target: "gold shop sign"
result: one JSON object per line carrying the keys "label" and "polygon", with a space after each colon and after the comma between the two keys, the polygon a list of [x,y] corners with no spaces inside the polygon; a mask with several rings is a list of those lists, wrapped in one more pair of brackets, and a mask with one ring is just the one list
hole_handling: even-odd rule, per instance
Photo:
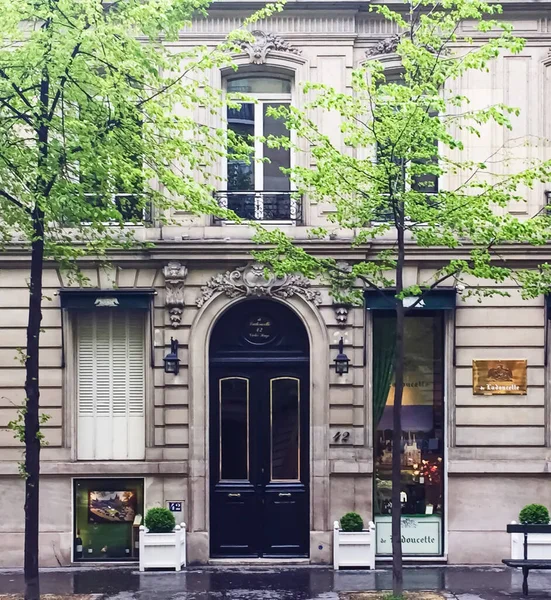
{"label": "gold shop sign", "polygon": [[473,360],[473,395],[527,395],[527,359],[519,359],[517,360]]}

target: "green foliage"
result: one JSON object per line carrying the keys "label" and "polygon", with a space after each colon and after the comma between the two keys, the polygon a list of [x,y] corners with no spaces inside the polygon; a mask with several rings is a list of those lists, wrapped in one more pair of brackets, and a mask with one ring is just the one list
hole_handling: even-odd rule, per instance
{"label": "green foliage", "polygon": [[[233,67],[231,55],[240,37],[249,35],[243,28],[213,50],[200,46],[174,51],[162,42],[177,39],[179,31],[189,25],[192,18],[205,14],[211,0],[127,0],[111,3],[108,8],[97,0],[0,0],[0,215],[0,248],[11,242],[27,243],[41,231],[46,245],[46,257],[56,259],[64,268],[76,270],[76,259],[91,255],[106,259],[109,249],[149,246],[136,235],[136,226],[148,225],[152,212],[155,222],[168,222],[171,209],[225,216],[213,198],[213,167],[227,151],[226,129],[210,127],[201,115],[223,112],[223,93],[209,84],[211,69]],[[251,15],[243,24],[248,26],[281,10],[284,2],[280,0]]]}
{"label": "green foliage", "polygon": [[363,530],[364,524],[362,519],[360,515],[354,512],[349,512],[342,516],[340,520],[340,524],[341,528],[344,532],[358,532]]}
{"label": "green foliage", "polygon": [[[414,287],[404,289],[399,298],[417,296],[437,285],[465,285],[465,296],[503,294],[492,287],[511,277],[523,285],[523,296],[533,296],[551,290],[551,269],[546,264],[529,271],[511,265],[506,256],[512,244],[546,245],[551,222],[547,210],[528,218],[514,216],[507,211],[511,203],[525,202],[529,189],[551,179],[551,161],[525,160],[527,146],[545,143],[538,139],[520,140],[513,135],[504,135],[504,146],[490,149],[485,159],[474,160],[464,149],[480,138],[495,139],[495,129],[511,130],[519,109],[500,103],[480,108],[461,92],[460,81],[473,72],[489,70],[490,62],[502,53],[519,54],[525,41],[514,36],[510,25],[497,20],[502,8],[477,0],[422,0],[405,11],[378,4],[371,7],[401,28],[392,72],[374,56],[352,73],[350,90],[345,92],[326,84],[308,83],[302,89],[307,95],[303,108],[271,108],[271,114],[284,120],[294,135],[294,153],[312,152],[312,159],[296,158],[295,167],[287,170],[296,190],[314,202],[332,205],[328,214],[329,226],[310,229],[311,243],[302,248],[283,232],[258,226],[256,240],[265,246],[255,254],[278,275],[296,272],[329,282],[338,301],[347,293],[349,301],[360,305],[363,297],[356,284],[372,288],[396,287],[397,238],[399,230],[405,235],[406,254],[415,247],[450,249],[441,253],[433,275]],[[366,251],[366,260],[356,260],[347,273],[330,252],[311,250],[321,243],[335,238]],[[478,32],[492,32],[475,40],[462,34],[464,20],[477,24]],[[342,137],[327,134],[327,122],[339,123]],[[289,145],[288,139],[269,138],[268,143],[275,147]],[[427,182],[438,178],[439,188],[428,193]],[[343,293],[341,277],[349,280]]]}
{"label": "green foliage", "polygon": [[544,506],[540,504],[528,504],[520,511],[519,516],[520,523],[525,524],[549,524],[550,518],[548,509]]}
{"label": "green foliage", "polygon": [[151,533],[168,533],[173,531],[175,526],[175,519],[173,513],[166,508],[157,507],[148,510],[145,519],[145,526],[149,531]]}
{"label": "green foliage", "polygon": [[[16,418],[8,422],[7,429],[12,431],[15,439],[19,441],[21,444],[25,444],[25,416],[27,413],[27,399],[22,406],[17,408]],[[18,468],[20,476],[25,480],[28,476],[25,467],[25,462],[24,460],[19,463]],[[36,437],[40,442],[41,448],[48,445],[43,432],[39,429],[37,432]],[[39,416],[39,425],[43,425],[51,419],[51,415],[41,413]]]}

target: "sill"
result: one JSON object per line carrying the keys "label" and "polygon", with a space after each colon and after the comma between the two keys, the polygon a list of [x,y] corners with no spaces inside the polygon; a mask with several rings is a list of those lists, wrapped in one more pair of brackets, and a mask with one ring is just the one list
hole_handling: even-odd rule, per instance
{"label": "sill", "polygon": [[[447,563],[448,559],[447,555],[435,556],[415,556],[403,556],[403,562],[408,563]],[[393,559],[391,555],[376,555],[376,563],[391,563]]]}
{"label": "sill", "polygon": [[[127,477],[155,475],[178,475],[187,476],[189,471],[188,461],[146,461],[142,460],[128,461],[116,461],[81,461],[73,462],[41,461],[41,475],[47,476],[92,477],[107,477],[116,476]],[[18,476],[17,465],[10,461],[1,461],[0,466],[0,476]]]}
{"label": "sill", "polygon": [[272,225],[273,226],[299,226],[302,224],[293,220],[245,220],[244,222],[240,223],[234,221],[224,220],[222,221],[215,222],[215,225],[226,226],[247,226],[250,224],[258,224],[266,226]]}

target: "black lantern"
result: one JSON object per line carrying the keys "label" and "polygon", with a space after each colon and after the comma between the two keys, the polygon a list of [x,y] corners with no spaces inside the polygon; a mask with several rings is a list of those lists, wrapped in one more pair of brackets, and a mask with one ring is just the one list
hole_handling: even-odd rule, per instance
{"label": "black lantern", "polygon": [[170,353],[164,357],[164,367],[165,373],[171,373],[175,375],[179,374],[179,368],[180,360],[178,357],[178,348],[179,344],[177,339],[171,338]]}
{"label": "black lantern", "polygon": [[341,336],[339,343],[339,352],[337,356],[334,361],[335,363],[335,370],[338,375],[346,374],[349,372],[350,360],[346,354],[344,354],[344,340]]}

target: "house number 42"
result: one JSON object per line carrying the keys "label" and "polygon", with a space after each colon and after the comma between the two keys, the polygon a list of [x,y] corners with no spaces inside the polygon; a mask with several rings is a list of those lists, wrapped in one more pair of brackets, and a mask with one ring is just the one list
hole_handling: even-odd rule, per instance
{"label": "house number 42", "polygon": [[351,435],[350,431],[337,431],[332,435],[333,442],[339,444],[339,443],[344,444],[351,443]]}

